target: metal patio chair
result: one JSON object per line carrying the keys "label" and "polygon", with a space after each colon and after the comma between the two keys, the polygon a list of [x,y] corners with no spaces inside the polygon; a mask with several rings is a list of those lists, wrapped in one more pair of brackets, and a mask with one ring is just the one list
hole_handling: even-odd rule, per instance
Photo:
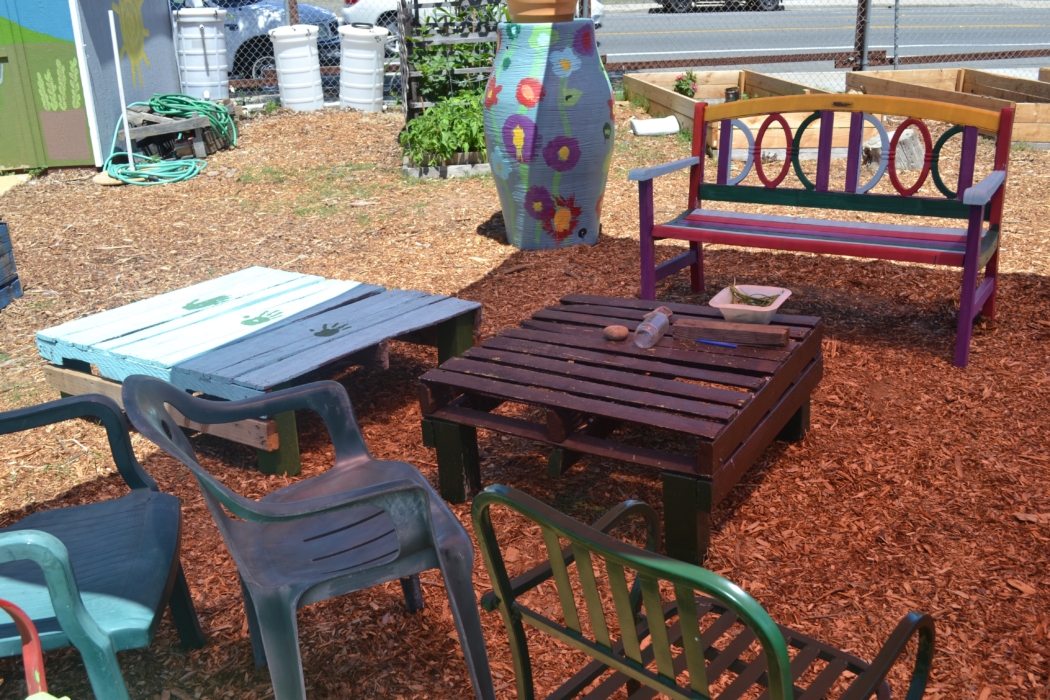
{"label": "metal patio chair", "polygon": [[[366,448],[345,389],[335,381],[318,382],[240,401],[213,401],[196,398],[157,378],[131,375],[123,384],[123,400],[130,420],[140,432],[192,471],[239,571],[256,663],[269,666],[276,700],[305,699],[305,689],[295,613],[300,607],[436,568],[440,568],[464,655],[477,698],[490,699],[494,694],[472,581],[473,546],[465,529],[417,469],[406,463],[373,459]],[[190,442],[173,420],[164,404],[201,424],[225,423],[300,409],[314,410],[325,422],[335,448],[334,466],[326,472],[275,491],[257,501],[239,496],[200,466]],[[410,608],[422,605],[417,586],[402,582]]]}
{"label": "metal patio chair", "polygon": [[[918,634],[917,656],[906,700],[919,700],[924,692],[934,650],[934,619],[914,612],[903,617],[872,663],[776,624],[751,596],[731,582],[703,568],[656,554],[660,536],[657,514],[646,504],[629,501],[619,505],[590,528],[512,488],[497,485],[486,488],[473,502],[474,528],[494,590],[481,598],[485,610],[500,609],[507,630],[520,700],[532,700],[535,695],[524,623],[595,659],[546,697],[564,700],[587,690],[587,700],[608,699],[624,687],[632,700],[664,694],[676,700],[727,699],[758,696],[764,700],[819,700],[830,690],[849,684],[838,700],[864,700],[876,693],[881,700],[889,700],[890,688],[884,680],[913,635]],[[549,560],[512,580],[508,576],[490,517],[491,506],[508,507],[539,526]],[[647,549],[636,548],[604,533],[631,515],[644,517],[647,527]],[[555,619],[557,612],[532,610],[519,598],[551,578],[560,602],[561,623]],[[600,570],[604,570],[612,603],[603,601]],[[661,584],[675,593],[669,602],[661,595]],[[589,630],[580,625],[584,613],[590,624]],[[579,598],[585,602],[582,615],[576,604]],[[570,577],[573,567],[579,582],[574,585]],[[611,631],[618,627],[620,638],[614,641]],[[636,576],[629,586],[628,571]]]}
{"label": "metal patio chair", "polygon": [[[199,648],[205,644],[180,561],[181,514],[178,498],[158,491],[157,485],[135,459],[120,407],[108,397],[87,394],[0,414],[0,434],[9,434],[76,418],[89,417],[99,420],[105,427],[114,461],[131,492],[122,498],[37,512],[0,531],[0,595],[22,608],[35,624],[44,651],[72,645],[82,656],[95,695],[100,698],[129,698],[115,652],[150,645],[166,606],[170,608],[183,646]],[[6,614],[0,614],[0,657],[22,655],[23,641],[19,628]]]}

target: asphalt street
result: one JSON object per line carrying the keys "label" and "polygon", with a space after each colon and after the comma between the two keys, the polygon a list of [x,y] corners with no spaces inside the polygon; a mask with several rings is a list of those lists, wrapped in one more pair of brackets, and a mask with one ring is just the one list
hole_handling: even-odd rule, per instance
{"label": "asphalt street", "polygon": [[[600,52],[607,55],[610,62],[753,56],[821,52],[852,51],[854,44],[856,6],[789,5],[784,11],[713,11],[706,9],[680,14],[665,13],[650,3],[606,5],[605,23],[598,33]],[[995,7],[965,6],[942,7],[914,4],[904,0],[898,19],[897,45],[900,56],[1050,49],[1050,3],[1040,1],[1032,6],[1000,5]],[[872,12],[869,48],[894,52],[894,11],[881,2]],[[830,69],[831,63],[779,64],[779,70]],[[1010,61],[1010,67],[1050,65],[1050,56]]]}

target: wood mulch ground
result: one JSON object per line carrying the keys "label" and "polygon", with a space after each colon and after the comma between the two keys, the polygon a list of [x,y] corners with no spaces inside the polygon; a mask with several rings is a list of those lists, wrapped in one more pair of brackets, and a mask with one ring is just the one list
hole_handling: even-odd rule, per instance
{"label": "wood mulch ground", "polygon": [[[1012,155],[998,322],[978,322],[969,369],[951,366],[960,272],[952,269],[714,247],[707,252],[707,290],[693,296],[682,274],[659,287],[659,298],[702,303],[732,279],[784,285],[794,290],[791,309],[826,318],[825,377],[814,394],[812,431],[801,444],[775,444],[717,511],[709,567],[745,587],[782,623],[870,659],[902,615],[913,608],[937,617],[938,651],[928,698],[1047,698],[1050,685],[1050,410],[1050,154],[1016,148]],[[33,333],[51,325],[256,265],[463,296],[484,303],[484,335],[490,335],[567,293],[635,295],[638,283],[637,200],[626,169],[682,158],[689,146],[679,138],[640,139],[621,126],[606,200],[603,238],[596,247],[526,253],[505,246],[496,194],[488,177],[443,182],[405,180],[398,171],[397,116],[328,112],[258,118],[244,124],[240,148],[210,158],[207,176],[165,187],[103,189],[91,184],[89,171],[55,171],[0,198],[0,217],[9,222],[26,296],[0,314],[0,411],[57,398],[43,380]],[[310,697],[459,698],[471,694],[439,576],[423,574],[426,611],[407,615],[396,583],[308,607],[300,612],[300,639]],[[267,671],[254,668],[235,569],[188,472],[136,434],[132,440],[147,470],[184,504],[183,560],[209,645],[188,654],[166,619],[149,649],[121,653],[122,668],[133,698],[264,698],[271,694]],[[112,470],[100,428],[76,422],[0,439],[0,525],[37,510],[118,496],[127,489]],[[483,478],[522,489],[586,522],[627,497],[661,506],[660,484],[650,471],[600,459],[585,459],[558,481],[546,477],[544,446],[482,432]],[[389,371],[354,369],[340,378],[350,393],[370,449],[377,457],[412,462],[436,484],[434,453],[421,445],[415,380],[436,361],[434,351],[395,343]],[[203,463],[244,494],[255,497],[290,481],[254,473],[251,451],[210,437],[195,438]],[[75,698],[92,697],[78,654],[62,649],[45,657],[52,690]],[[500,697],[514,697],[513,674],[502,624],[496,614],[482,615]],[[533,651],[539,691],[548,691],[578,660],[555,644],[537,638]],[[498,517],[499,532],[519,569],[539,556],[541,543],[514,518]],[[320,424],[301,421],[305,478],[326,468],[333,452]],[[668,218],[684,204],[684,174],[657,184],[657,215]],[[25,697],[20,661],[2,661],[0,700]],[[475,583],[480,594],[488,585],[479,556]],[[638,109],[623,104],[616,109],[621,125]],[[982,143],[980,173],[989,170],[989,147]],[[452,508],[469,529],[469,507]],[[677,252],[673,245],[658,246],[662,259]]]}

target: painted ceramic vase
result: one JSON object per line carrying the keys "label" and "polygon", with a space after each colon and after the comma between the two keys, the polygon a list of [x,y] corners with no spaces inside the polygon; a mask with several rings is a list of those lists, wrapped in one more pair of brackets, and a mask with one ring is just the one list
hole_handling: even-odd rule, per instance
{"label": "painted ceramic vase", "polygon": [[614,144],[613,93],[597,51],[592,19],[580,19],[567,22],[545,23],[505,23],[499,25],[499,46],[484,98],[484,122],[488,155],[503,211],[509,243],[521,249],[545,249],[597,243],[602,202]]}

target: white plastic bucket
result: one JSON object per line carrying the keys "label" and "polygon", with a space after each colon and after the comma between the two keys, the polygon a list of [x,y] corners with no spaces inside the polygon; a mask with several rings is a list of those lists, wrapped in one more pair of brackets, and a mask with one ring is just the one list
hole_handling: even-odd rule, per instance
{"label": "white plastic bucket", "polygon": [[385,46],[391,36],[387,29],[363,23],[356,23],[339,27],[341,43],[340,107],[349,107],[368,112],[377,112],[382,110],[383,95]]}
{"label": "white plastic bucket", "polygon": [[276,28],[270,31],[269,35],[273,43],[279,91],[282,106],[297,111],[311,111],[323,108],[323,93],[317,44],[319,29],[315,26],[302,24]]}
{"label": "white plastic bucket", "polygon": [[193,97],[216,100],[229,98],[229,83],[226,41],[223,27],[227,14],[226,9],[208,8],[188,8],[175,11],[177,27],[176,47],[182,92]]}

